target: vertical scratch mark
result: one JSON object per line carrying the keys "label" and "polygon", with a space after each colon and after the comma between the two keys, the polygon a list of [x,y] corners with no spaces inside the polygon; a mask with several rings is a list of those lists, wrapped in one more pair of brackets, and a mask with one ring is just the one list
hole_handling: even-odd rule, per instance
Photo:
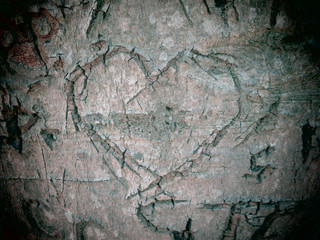
{"label": "vertical scratch mark", "polygon": [[209,15],[211,15],[211,12],[206,0],[202,0],[203,4],[204,4]]}
{"label": "vertical scratch mark", "polygon": [[238,23],[240,19],[239,18],[239,12],[238,12],[236,7],[234,3],[234,2],[233,0],[232,5],[236,18],[236,20]]}
{"label": "vertical scratch mark", "polygon": [[182,1],[183,0],[179,0],[179,2],[182,8],[182,10],[184,13],[184,14],[186,17],[190,25],[193,26],[193,22],[192,21],[187,13],[186,9]]}
{"label": "vertical scratch mark", "polygon": [[237,233],[237,228],[240,220],[240,216],[237,213],[237,208],[236,204],[234,204],[231,206],[230,213],[226,229],[223,231],[223,235],[222,239],[237,239],[236,235]]}
{"label": "vertical scratch mark", "polygon": [[97,152],[98,154],[99,152],[99,150],[93,141],[91,137],[90,140],[90,141],[94,147]]}
{"label": "vertical scratch mark", "polygon": [[106,19],[108,15],[110,10],[111,4],[112,1],[110,0],[107,10],[104,12],[103,13],[103,20],[105,20]]}
{"label": "vertical scratch mark", "polygon": [[66,170],[64,167],[64,170],[62,180],[62,194],[64,192],[64,188],[65,178]]}
{"label": "vertical scratch mark", "polygon": [[66,112],[65,124],[66,134],[68,138],[68,112],[69,110],[68,105],[68,101],[67,103]]}
{"label": "vertical scratch mark", "polygon": [[119,183],[124,187],[125,187],[124,183],[121,181],[120,180],[114,171],[109,165],[107,161],[104,157],[103,155],[102,160],[103,162],[107,167],[110,172]]}
{"label": "vertical scratch mark", "polygon": [[44,155],[43,148],[41,148],[42,157],[44,166],[46,179],[47,183],[47,189],[49,195],[49,188],[48,177],[46,163]]}
{"label": "vertical scratch mark", "polygon": [[37,168],[37,173],[39,177],[40,181],[41,179],[41,175],[39,170]]}
{"label": "vertical scratch mark", "polygon": [[[101,10],[105,3],[105,1],[103,0],[97,0],[97,5],[95,9],[92,9],[91,19],[88,27],[86,33],[87,37],[89,37],[91,30],[93,26],[97,19],[98,15],[98,14]],[[103,17],[105,17],[104,15]]]}

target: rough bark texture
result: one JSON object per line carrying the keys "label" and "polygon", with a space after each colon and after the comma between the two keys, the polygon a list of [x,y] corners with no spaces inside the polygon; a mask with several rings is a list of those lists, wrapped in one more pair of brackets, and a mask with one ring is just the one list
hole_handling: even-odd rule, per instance
{"label": "rough bark texture", "polygon": [[317,57],[319,46],[312,29],[319,30],[319,25],[313,25],[312,5],[307,1],[300,6],[300,1],[254,0],[153,0],[104,0],[86,1],[52,0],[18,6],[7,6],[1,15],[1,93],[0,126],[1,166],[0,170],[1,202],[1,237],[9,239],[275,239],[310,239],[319,225],[320,118],[319,73]]}

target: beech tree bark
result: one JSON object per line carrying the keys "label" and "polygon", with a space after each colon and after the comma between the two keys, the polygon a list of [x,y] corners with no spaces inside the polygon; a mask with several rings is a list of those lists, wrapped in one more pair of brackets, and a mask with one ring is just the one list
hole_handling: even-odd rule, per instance
{"label": "beech tree bark", "polygon": [[268,0],[171,0],[140,1],[108,0],[53,0],[27,3],[16,2],[4,4],[1,16],[1,82],[0,126],[1,166],[0,170],[1,202],[1,236],[7,239],[242,239],[297,239],[319,235],[319,189],[320,153],[319,36],[315,34],[319,28],[316,8],[311,2]]}

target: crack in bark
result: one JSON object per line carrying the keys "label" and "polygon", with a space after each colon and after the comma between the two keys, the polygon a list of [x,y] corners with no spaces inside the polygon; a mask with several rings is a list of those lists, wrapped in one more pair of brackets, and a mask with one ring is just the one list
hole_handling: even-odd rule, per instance
{"label": "crack in bark", "polygon": [[56,141],[56,135],[59,134],[59,130],[57,129],[50,129],[46,128],[48,129],[41,129],[40,134],[44,140],[46,144],[50,149],[51,150],[53,150],[53,145]]}
{"label": "crack in bark", "polygon": [[236,21],[239,22],[240,18],[239,20],[239,14],[235,5],[235,0],[232,1],[232,6],[236,17]]}
{"label": "crack in bark", "polygon": [[[144,91],[150,88],[151,87],[153,87],[153,84],[159,80],[160,76],[162,76],[172,67],[176,66],[177,62],[183,58],[185,53],[185,51],[180,51],[182,52],[178,52],[178,54],[167,63],[161,70],[159,69],[158,68],[159,72],[157,75],[150,77],[150,82],[147,86],[140,90],[130,99],[128,100],[126,104],[128,104],[134,100]],[[149,78],[149,74],[145,76]],[[139,60],[141,57],[140,55]]]}
{"label": "crack in bark", "polygon": [[[32,36],[33,36],[32,42],[34,46],[34,48],[36,52],[39,57],[40,61],[43,63],[45,68],[46,74],[47,76],[49,73],[49,69],[47,65],[47,62],[45,61],[43,56],[41,55],[43,54],[42,51],[40,51],[38,36],[37,36],[32,27],[30,27]],[[30,24],[31,26],[31,23]]]}
{"label": "crack in bark", "polygon": [[218,210],[231,208],[232,204],[226,203],[222,203],[220,204],[205,204],[201,207],[199,208],[202,209],[208,209],[212,211]]}
{"label": "crack in bark", "polygon": [[129,200],[135,197],[140,195],[140,194],[148,191],[152,189],[157,186],[161,189],[161,182],[166,181],[170,181],[174,179],[179,176],[181,177],[186,176],[183,174],[188,174],[188,171],[186,170],[182,171],[182,172],[174,170],[173,170],[162,176],[159,176],[153,181],[145,188],[136,192],[136,193],[130,195],[125,199]]}
{"label": "crack in bark", "polygon": [[[241,142],[237,144],[234,148],[237,148],[247,142],[249,139],[254,133],[254,132],[259,133],[259,129],[263,127],[269,120],[273,118],[273,116],[277,116],[277,113],[276,113],[281,100],[279,97],[275,102],[270,105],[269,109],[267,114],[260,118],[255,122],[248,127],[248,128],[244,133],[248,131],[249,128],[251,128],[251,131],[245,136]],[[239,137],[237,139],[241,137],[239,135]]]}
{"label": "crack in bark", "polygon": [[112,1],[113,0],[110,0],[109,3],[107,10],[104,12],[103,13],[103,20],[105,20],[110,12]]}
{"label": "crack in bark", "polygon": [[[172,201],[170,201],[164,200],[160,201],[153,202],[147,205],[143,205],[139,203],[137,209],[136,207],[137,212],[136,215],[141,223],[147,228],[152,231],[154,232],[161,233],[165,233],[169,234],[172,238],[174,240],[194,240],[194,236],[192,230],[191,231],[192,222],[192,218],[188,218],[185,229],[181,232],[168,228],[162,228],[154,224],[143,214],[143,210],[151,206],[154,210],[155,204],[159,203],[164,204],[170,204],[171,202]],[[179,203],[188,202],[185,200],[176,200],[177,204],[179,201]]]}
{"label": "crack in bark", "polygon": [[271,153],[275,151],[275,148],[270,146],[268,146],[268,147],[254,154],[251,154],[250,163],[250,170],[253,172],[257,172],[261,170],[261,169],[265,167],[266,166],[257,165],[256,160],[258,159],[256,158],[261,158],[263,156],[267,156]]}
{"label": "crack in bark", "polygon": [[178,52],[178,53],[174,58],[170,59],[168,63],[167,63],[165,67],[163,67],[160,71],[159,69],[160,73],[157,76],[156,74],[156,79],[157,79],[161,76],[162,76],[163,73],[167,72],[170,68],[171,67],[176,66],[176,63],[185,55],[185,51],[180,51],[182,52]]}
{"label": "crack in bark", "polygon": [[232,204],[230,210],[230,214],[229,216],[227,225],[223,232],[222,239],[222,240],[229,239],[235,240],[237,239],[236,235],[237,229],[240,219],[239,210],[237,205],[236,204]]}
{"label": "crack in bark", "polygon": [[59,190],[57,186],[54,183],[52,178],[50,176],[50,182],[54,189],[55,189],[56,193],[56,198],[59,203],[62,206],[60,207],[64,207],[66,206],[65,201],[63,195],[63,191]]}
{"label": "crack in bark", "polygon": [[272,224],[277,218],[279,216],[280,210],[280,209],[277,203],[276,202],[274,212],[273,212],[265,217],[264,221],[260,227],[255,231],[251,238],[251,240],[258,240],[263,239],[263,238],[265,234]]}
{"label": "crack in bark", "polygon": [[192,218],[189,218],[187,221],[185,229],[181,232],[176,231],[172,231],[170,235],[173,237],[173,240],[193,240],[195,239],[192,230],[191,232]]}
{"label": "crack in bark", "polygon": [[91,30],[93,26],[97,19],[98,15],[98,14],[101,10],[103,7],[105,3],[105,0],[96,0],[97,5],[95,9],[92,9],[91,19],[90,20],[89,25],[87,29],[86,34],[87,38],[89,37]]}
{"label": "crack in bark", "polygon": [[33,18],[38,18],[42,16],[46,17],[46,18],[50,24],[51,28],[48,34],[42,35],[39,33],[36,27],[33,23],[31,18],[27,18],[26,21],[30,27],[30,32],[32,36],[31,42],[33,43],[35,52],[39,56],[40,62],[42,62],[45,68],[46,74],[47,75],[49,74],[48,59],[43,45],[45,41],[49,41],[52,37],[58,31],[59,27],[59,23],[57,19],[51,15],[47,9],[45,8],[41,8],[39,13],[33,13]]}
{"label": "crack in bark", "polygon": [[193,57],[191,57],[191,60],[202,70],[211,77],[212,77],[216,80],[218,79],[209,71],[203,68],[197,60]]}
{"label": "crack in bark", "polygon": [[[61,0],[61,5],[55,4],[54,4],[57,8],[62,9],[67,9],[71,11],[75,8],[76,8],[82,5],[83,6],[89,3],[89,1],[85,2],[87,1],[82,0],[79,4],[75,5],[73,5],[69,6],[69,7],[65,5],[66,1],[67,0]],[[65,18],[65,13],[63,13],[63,17]]]}
{"label": "crack in bark", "polygon": [[[0,92],[2,92],[1,96],[2,108],[1,112],[4,119],[0,121],[5,123],[7,134],[7,136],[0,136],[0,150],[2,147],[2,145],[6,144],[10,145],[17,150],[18,150],[21,155],[23,149],[22,140],[22,135],[31,129],[37,122],[39,118],[36,113],[32,113],[23,108],[22,107],[20,102],[18,98],[16,97],[18,104],[12,107],[11,107],[9,90],[7,85],[5,86],[0,85]],[[19,115],[25,115],[29,116],[28,122],[22,126],[19,126]]]}
{"label": "crack in bark", "polygon": [[[205,146],[201,153],[202,154],[210,156],[209,151],[209,149],[212,149],[216,147],[228,132],[228,130],[234,123],[240,119],[242,112],[242,107],[241,103],[243,98],[244,100],[244,95],[242,90],[240,81],[237,76],[232,70],[233,66],[234,65],[229,62],[230,61],[224,60],[223,61],[227,68],[240,97],[239,98],[237,102],[238,104],[238,111],[237,115],[233,117],[229,123],[224,126],[221,130],[219,130],[214,139],[214,140],[209,143],[208,144],[207,139],[202,142],[193,153],[195,154],[201,147]],[[192,49],[190,53],[201,56],[209,59],[216,58],[214,53],[213,53],[206,55],[198,51],[199,50]],[[214,131],[209,135],[211,136],[216,132]]]}
{"label": "crack in bark", "polygon": [[[262,177],[267,174],[271,175],[276,168],[274,168],[269,164],[265,166],[257,175],[257,180],[259,184],[262,182]],[[266,178],[265,176],[264,178]]]}
{"label": "crack in bark", "polygon": [[[104,139],[98,134],[93,130],[87,130],[87,134],[89,135],[92,142],[96,141],[100,143],[100,144],[106,151],[106,153],[110,153],[119,163],[121,165],[123,164],[124,167],[126,167],[134,173],[141,178],[141,175],[133,168],[141,169],[145,172],[152,175],[154,177],[158,177],[158,175],[148,167],[146,167],[140,164],[133,158],[129,152],[125,151],[124,152],[114,143],[109,139],[107,138]],[[128,161],[123,162],[124,157]]]}
{"label": "crack in bark", "polygon": [[[48,195],[50,195],[49,192],[49,184],[48,175],[47,168],[46,164],[47,166],[45,159],[44,153],[43,152],[43,148],[41,147],[42,160],[43,160],[44,167],[45,173],[45,177],[47,184],[47,189]],[[39,140],[39,135],[38,138]]]}
{"label": "crack in bark", "polygon": [[144,74],[147,80],[150,80],[150,75],[149,71],[146,66],[144,62],[148,62],[148,61],[144,56],[140,54],[135,52],[135,48],[133,49],[131,49],[133,50],[129,52],[131,53],[126,52],[132,57],[128,60],[128,62],[133,59],[134,59],[134,60],[138,65]]}
{"label": "crack in bark", "polygon": [[[258,228],[253,234],[251,238],[253,240],[263,239],[265,234],[272,224],[277,218],[281,216],[285,216],[291,214],[303,204],[304,201],[298,204],[293,200],[288,201],[282,200],[274,202],[272,201],[268,202],[258,201],[250,201],[245,202],[227,203],[226,202],[219,204],[204,204],[200,209],[208,209],[212,211],[220,210],[225,209],[231,209],[228,218],[227,223],[222,235],[222,239],[237,239],[236,233],[237,231],[237,227],[242,216],[243,216],[248,224]],[[256,206],[256,211],[253,216],[264,218],[263,224],[255,225],[249,222],[248,215],[241,209],[252,206]],[[273,207],[276,209],[271,213],[266,216],[259,216],[261,205]],[[287,207],[280,211],[280,203],[290,203],[294,204]]]}
{"label": "crack in bark", "polygon": [[259,185],[261,183],[263,175],[269,174],[270,175],[271,175],[274,169],[270,164],[264,165],[266,166],[261,165],[257,165],[256,161],[258,160],[256,159],[263,157],[263,156],[267,156],[274,151],[275,151],[275,148],[270,146],[268,146],[268,147],[254,154],[250,153],[251,155],[250,161],[250,165],[249,169],[254,173],[256,173],[256,175],[254,174],[244,174],[242,177],[246,179],[255,179]]}
{"label": "crack in bark", "polygon": [[[221,239],[237,239],[237,228],[243,216],[245,221],[249,221],[248,217],[246,212],[242,210],[248,207],[256,206],[256,212],[252,214],[265,219],[261,225],[253,225],[249,222],[247,223],[253,226],[258,228],[252,236],[251,239],[262,239],[267,231],[271,226],[274,221],[279,217],[285,216],[293,213],[297,209],[298,209],[303,202],[299,204],[292,200],[291,201],[281,200],[276,202],[250,201],[244,202],[240,201],[235,203],[226,203],[226,202],[219,204],[205,204],[199,209],[209,209],[213,211],[225,209],[230,209],[230,213],[227,219],[225,230],[224,228]],[[143,212],[151,207],[151,213],[154,214],[154,209],[157,204],[171,205],[171,200],[159,200],[155,199],[155,201],[150,203],[146,205],[138,204],[137,212],[137,216],[141,223],[149,229],[154,232],[165,233],[169,233],[173,239],[193,239],[193,234],[191,230],[191,223],[192,219],[189,218],[186,225],[186,229],[181,232],[176,231],[169,228],[161,228],[152,223],[152,221],[145,216]],[[262,205],[266,207],[275,208],[275,210],[271,213],[266,216],[258,216],[261,206]],[[280,210],[280,203],[293,203],[294,205],[288,206],[282,210]],[[183,203],[188,202],[185,200],[175,200],[176,202]]]}

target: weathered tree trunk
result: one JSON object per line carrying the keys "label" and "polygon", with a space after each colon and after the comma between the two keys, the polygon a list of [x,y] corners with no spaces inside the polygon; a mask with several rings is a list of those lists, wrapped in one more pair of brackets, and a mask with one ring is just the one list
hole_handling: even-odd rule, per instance
{"label": "weathered tree trunk", "polygon": [[15,1],[4,5],[1,16],[1,102],[0,127],[1,165],[0,172],[1,200],[1,237],[9,239],[273,239],[299,239],[316,234],[320,216],[318,202],[320,161],[320,109],[318,56],[319,50],[317,16],[310,1],[250,0],[153,0],[105,0],[85,1],[54,0],[25,4]]}

